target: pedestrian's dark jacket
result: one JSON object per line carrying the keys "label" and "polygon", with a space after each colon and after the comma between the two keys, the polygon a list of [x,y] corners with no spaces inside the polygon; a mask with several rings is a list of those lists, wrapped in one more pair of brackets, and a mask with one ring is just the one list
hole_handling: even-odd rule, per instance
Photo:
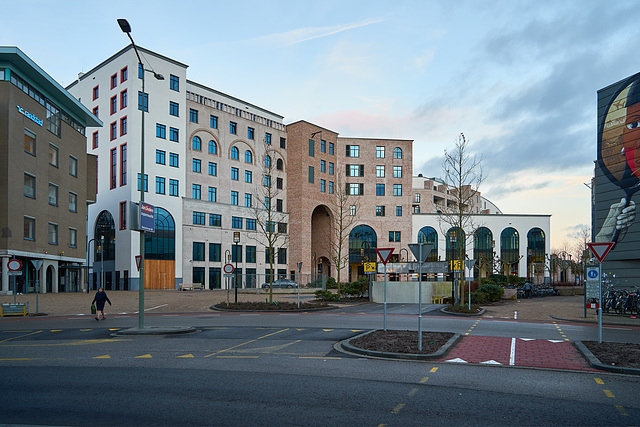
{"label": "pedestrian's dark jacket", "polygon": [[97,310],[103,310],[106,302],[109,302],[110,305],[112,305],[111,302],[104,291],[100,292],[101,291],[97,291],[94,298],[91,304],[95,303],[96,305]]}

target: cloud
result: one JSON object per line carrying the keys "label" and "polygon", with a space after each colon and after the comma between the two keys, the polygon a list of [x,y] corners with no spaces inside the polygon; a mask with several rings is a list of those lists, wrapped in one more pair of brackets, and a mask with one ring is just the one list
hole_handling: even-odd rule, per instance
{"label": "cloud", "polygon": [[301,28],[282,33],[278,33],[259,37],[255,40],[261,42],[283,46],[289,46],[320,38],[331,36],[343,32],[363,27],[382,22],[382,19],[374,19],[352,24],[318,27]]}
{"label": "cloud", "polygon": [[430,64],[433,59],[435,55],[435,51],[432,49],[427,50],[423,51],[421,55],[415,58],[415,62],[417,67],[422,70],[423,69],[428,65]]}

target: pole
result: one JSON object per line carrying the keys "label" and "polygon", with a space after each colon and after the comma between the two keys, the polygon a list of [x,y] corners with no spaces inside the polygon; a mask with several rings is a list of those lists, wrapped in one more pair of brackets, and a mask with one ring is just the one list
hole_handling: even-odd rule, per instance
{"label": "pole", "polygon": [[235,290],[235,302],[237,305],[238,299],[238,267],[237,269],[238,261],[238,243],[236,240],[235,245],[235,259],[236,257],[235,266],[235,282],[234,286]]}
{"label": "pole", "polygon": [[104,288],[103,289],[104,291],[105,284],[105,280],[104,261],[104,236],[105,235],[101,236],[101,281],[100,286]]}
{"label": "pole", "polygon": [[385,332],[387,329],[387,304],[386,297],[387,297],[386,293],[387,285],[387,274],[386,261],[384,264],[384,292],[383,313],[384,311],[383,326]]}
{"label": "pole", "polygon": [[[141,209],[144,201],[145,183],[145,164],[144,160],[145,154],[145,77],[144,66],[138,55],[139,63],[142,69],[142,91],[141,126],[141,153],[140,151],[141,163],[140,192],[140,204],[139,209]],[[138,329],[144,329],[145,325],[144,320],[144,299],[145,277],[145,235],[143,230],[139,230],[140,236],[140,255],[139,286],[139,292]],[[137,56],[138,54],[137,49],[135,49]]]}
{"label": "pole", "polygon": [[600,295],[599,296],[598,322],[598,342],[602,344],[602,316],[603,304],[602,281],[602,262],[599,262],[599,290]]}
{"label": "pole", "polygon": [[418,326],[418,349],[421,353],[422,349],[422,268],[423,252],[422,254],[423,248],[423,243],[420,243],[419,248],[419,260],[418,258],[419,266],[419,303]]}

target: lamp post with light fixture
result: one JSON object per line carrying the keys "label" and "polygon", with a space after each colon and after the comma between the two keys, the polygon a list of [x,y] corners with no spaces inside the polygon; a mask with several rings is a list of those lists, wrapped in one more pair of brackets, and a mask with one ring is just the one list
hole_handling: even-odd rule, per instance
{"label": "lamp post with light fixture", "polygon": [[240,232],[234,232],[233,241],[235,245],[235,286],[234,284],[235,292],[235,302],[237,305],[238,299],[238,256],[239,258],[238,249],[238,245],[240,241]]}
{"label": "lamp post with light fixture", "polygon": [[[130,39],[138,60],[139,68],[142,71],[140,75],[142,80],[141,131],[141,140],[140,151],[141,155],[140,188],[140,202],[139,209],[141,209],[144,201],[145,183],[144,161],[145,149],[145,111],[146,107],[145,98],[145,71],[151,72],[157,80],[164,80],[164,76],[152,70],[146,70],[140,56],[136,45],[131,35],[131,27],[126,19],[118,19],[117,21],[122,31],[125,32]],[[140,256],[139,279],[139,304],[138,329],[144,329],[144,298],[145,276],[145,269],[144,265],[145,257],[145,236],[144,231],[140,228]]]}

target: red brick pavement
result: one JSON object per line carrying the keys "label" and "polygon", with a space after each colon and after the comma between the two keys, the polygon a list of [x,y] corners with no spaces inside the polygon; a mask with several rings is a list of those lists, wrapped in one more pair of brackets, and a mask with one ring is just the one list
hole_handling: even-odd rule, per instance
{"label": "red brick pavement", "polygon": [[595,371],[578,351],[571,342],[560,340],[549,340],[475,336],[464,336],[449,353],[446,357],[438,360],[462,363],[489,364],[558,369],[590,371]]}

